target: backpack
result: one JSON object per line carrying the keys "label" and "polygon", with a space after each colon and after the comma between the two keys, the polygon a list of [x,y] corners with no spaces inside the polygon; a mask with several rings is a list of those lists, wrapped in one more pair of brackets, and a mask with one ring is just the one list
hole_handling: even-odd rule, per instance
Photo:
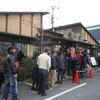
{"label": "backpack", "polygon": [[4,73],[9,74],[16,74],[17,70],[16,68],[16,64],[13,64],[11,63],[13,55],[9,55],[9,57],[6,57],[3,64],[4,66]]}
{"label": "backpack", "polygon": [[11,73],[11,72],[10,64],[8,62],[8,58],[5,58],[3,62],[3,70],[5,74],[7,74]]}

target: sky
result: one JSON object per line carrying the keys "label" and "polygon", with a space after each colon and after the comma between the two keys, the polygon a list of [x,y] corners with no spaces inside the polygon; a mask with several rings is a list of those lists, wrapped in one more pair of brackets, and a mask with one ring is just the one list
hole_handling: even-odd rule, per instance
{"label": "sky", "polygon": [[46,28],[51,28],[51,25],[50,18],[52,10],[51,9],[52,6],[55,6],[54,13],[54,23],[55,21],[54,25],[55,27],[57,26],[61,26],[74,23],[80,22],[85,26],[90,26],[100,24],[100,0],[0,0],[0,11],[4,12],[5,11],[31,11],[35,12],[40,11],[49,12],[49,14],[44,16],[43,19],[43,27]]}

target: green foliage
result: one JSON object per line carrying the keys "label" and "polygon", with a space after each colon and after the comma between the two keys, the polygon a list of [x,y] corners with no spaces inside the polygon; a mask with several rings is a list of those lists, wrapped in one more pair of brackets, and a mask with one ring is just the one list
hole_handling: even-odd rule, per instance
{"label": "green foliage", "polygon": [[30,58],[23,58],[20,64],[20,67],[18,73],[18,80],[23,81],[21,80],[25,80],[31,77],[32,63],[32,59]]}
{"label": "green foliage", "polygon": [[[18,79],[19,81],[23,81],[27,79],[31,79],[32,65],[32,59],[30,58],[23,58],[21,62],[20,61],[20,66],[18,70]],[[4,70],[3,69],[3,65],[4,64],[0,63],[0,71]]]}
{"label": "green foliage", "polygon": [[18,71],[18,81],[22,81],[25,80],[26,76],[26,69],[22,67],[20,67]]}

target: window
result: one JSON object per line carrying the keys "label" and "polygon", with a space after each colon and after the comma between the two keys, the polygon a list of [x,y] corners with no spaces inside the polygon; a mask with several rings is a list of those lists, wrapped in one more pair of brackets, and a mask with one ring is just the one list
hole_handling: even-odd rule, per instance
{"label": "window", "polygon": [[0,53],[1,53],[7,52],[8,48],[12,45],[11,44],[10,42],[0,42]]}
{"label": "window", "polygon": [[80,33],[81,32],[81,28],[78,26],[74,27],[72,27],[72,32],[76,33]]}
{"label": "window", "polygon": [[27,52],[27,48],[25,44],[21,43],[16,43],[16,47],[19,51],[22,50],[22,52],[26,53]]}

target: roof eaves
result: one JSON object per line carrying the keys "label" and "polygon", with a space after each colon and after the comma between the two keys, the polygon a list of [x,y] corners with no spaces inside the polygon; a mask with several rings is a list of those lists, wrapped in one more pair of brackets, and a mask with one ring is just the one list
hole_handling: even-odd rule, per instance
{"label": "roof eaves", "polygon": [[48,12],[0,12],[0,15],[5,14],[40,14],[45,15],[50,13]]}
{"label": "roof eaves", "polygon": [[1,35],[6,35],[18,37],[22,37],[26,38],[35,39],[35,38],[27,36],[19,35],[11,33],[5,32],[0,32]]}
{"label": "roof eaves", "polygon": [[63,36],[63,34],[58,33],[54,31],[55,32],[48,30],[44,30],[44,32],[47,32],[59,35]]}
{"label": "roof eaves", "polygon": [[[54,30],[59,29],[72,27],[79,25],[83,25],[79,22],[77,23],[66,25],[54,27],[53,29],[56,29]],[[48,29],[46,30],[53,30],[51,29],[53,28],[50,28]]]}

